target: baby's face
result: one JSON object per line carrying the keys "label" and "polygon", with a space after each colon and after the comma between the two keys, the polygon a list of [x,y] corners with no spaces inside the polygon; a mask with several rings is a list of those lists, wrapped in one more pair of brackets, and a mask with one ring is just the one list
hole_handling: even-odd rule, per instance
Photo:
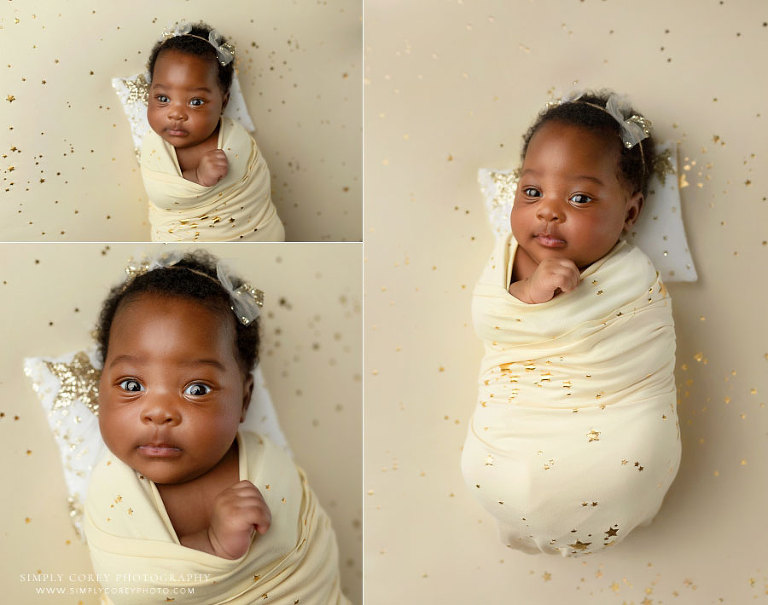
{"label": "baby's face", "polygon": [[510,218],[513,234],[519,245],[537,264],[548,257],[571,259],[581,270],[610,252],[622,233],[634,223],[642,205],[642,194],[631,194],[619,179],[619,145],[611,145],[605,136],[571,125],[550,121],[541,126],[531,139],[525,156]]}
{"label": "baby's face", "polygon": [[166,141],[176,148],[189,148],[200,144],[215,136],[220,117],[227,100],[228,95],[223,94],[218,83],[216,65],[209,59],[171,50],[161,52],[156,60],[149,92],[147,117],[151,128]]}
{"label": "baby's face", "polygon": [[239,424],[243,419],[250,398],[251,380],[241,369],[236,356],[234,323],[217,312],[188,299],[145,294],[120,306],[112,323],[106,357],[99,387],[99,422],[102,436],[109,449],[126,464],[158,484],[182,483],[201,476],[218,464],[233,445]]}

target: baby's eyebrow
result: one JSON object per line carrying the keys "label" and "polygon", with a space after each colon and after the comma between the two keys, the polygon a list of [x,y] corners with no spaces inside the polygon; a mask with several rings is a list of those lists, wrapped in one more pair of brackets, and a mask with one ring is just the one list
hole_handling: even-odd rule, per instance
{"label": "baby's eyebrow", "polygon": [[596,177],[589,175],[578,175],[574,177],[573,176],[573,180],[587,180],[595,183],[599,185],[604,185],[603,181]]}
{"label": "baby's eyebrow", "polygon": [[110,368],[120,363],[125,362],[132,363],[130,362],[136,363],[141,361],[139,357],[127,354],[121,354],[112,359],[112,360],[109,364]]}
{"label": "baby's eyebrow", "polygon": [[[601,186],[605,185],[602,180],[594,176],[590,175],[576,175],[569,178],[572,180],[587,180],[595,183]],[[534,176],[539,176],[539,172],[531,168],[527,168],[521,172],[520,177],[529,175]]]}
{"label": "baby's eyebrow", "polygon": [[[200,358],[198,359],[186,359],[178,363],[177,365],[187,367],[205,365],[210,366],[223,372],[227,371],[226,370],[225,366],[218,360],[210,358]],[[122,354],[115,357],[109,364],[109,368],[111,368],[122,362],[140,364],[144,362],[143,358],[138,356],[127,354]]]}
{"label": "baby's eyebrow", "polygon": [[210,359],[202,358],[200,359],[194,359],[186,360],[178,365],[189,366],[208,365],[213,367],[222,371],[226,371],[226,369],[222,363],[215,359]]}

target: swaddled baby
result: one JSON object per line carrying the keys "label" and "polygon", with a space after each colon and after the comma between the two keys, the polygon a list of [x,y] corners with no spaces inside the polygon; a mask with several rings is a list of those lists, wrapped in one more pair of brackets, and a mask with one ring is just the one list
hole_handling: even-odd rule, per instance
{"label": "swaddled baby", "polygon": [[147,65],[151,80],[148,95],[147,119],[151,128],[143,140],[141,156],[142,179],[149,198],[149,215],[153,241],[285,241],[284,228],[271,199],[270,175],[266,162],[255,141],[239,123],[221,115],[228,102],[234,73],[234,47],[207,25],[180,23],[152,48]]}
{"label": "swaddled baby", "polygon": [[479,396],[463,451],[462,468],[468,487],[497,521],[503,543],[522,551],[575,555],[590,553],[621,541],[635,526],[651,522],[677,472],[681,453],[674,381],[675,341],[670,298],[648,256],[620,238],[635,223],[642,208],[655,152],[649,122],[611,93],[586,94],[543,111],[525,136],[522,167],[510,219],[512,234],[499,240],[473,294],[474,329],[486,345],[479,378]]}
{"label": "swaddled baby", "polygon": [[119,604],[181,603],[198,605],[269,603],[277,605],[344,605],[349,603],[340,590],[336,539],[329,520],[300,469],[285,452],[262,435],[241,430],[254,387],[251,371],[258,359],[260,293],[200,249],[194,253],[171,253],[135,271],[125,282],[113,288],[104,303],[96,332],[103,364],[99,385],[99,428],[108,450],[94,468],[84,509],[84,527],[93,564],[105,602]]}

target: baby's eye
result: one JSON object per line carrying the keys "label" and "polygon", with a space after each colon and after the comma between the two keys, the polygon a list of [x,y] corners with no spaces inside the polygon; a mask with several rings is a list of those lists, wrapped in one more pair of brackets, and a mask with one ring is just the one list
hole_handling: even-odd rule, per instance
{"label": "baby's eye", "polygon": [[190,105],[195,106],[201,106],[206,102],[202,99],[197,98],[190,100]]}
{"label": "baby's eye", "polygon": [[527,196],[530,197],[539,197],[541,196],[541,192],[537,189],[533,187],[527,187],[523,189],[523,193]]}
{"label": "baby's eye", "polygon": [[165,95],[161,94],[155,95],[155,99],[160,103],[165,103],[169,102],[169,98]]}
{"label": "baby's eye", "polygon": [[184,393],[186,395],[194,397],[198,397],[203,396],[211,392],[211,388],[204,384],[198,383],[194,383],[185,388]]}
{"label": "baby's eye", "polygon": [[119,387],[125,391],[133,393],[143,391],[144,389],[143,385],[138,381],[134,379],[126,379],[119,383]]}
{"label": "baby's eye", "polygon": [[578,205],[585,204],[593,200],[592,198],[586,195],[582,194],[574,194],[570,199],[571,202]]}

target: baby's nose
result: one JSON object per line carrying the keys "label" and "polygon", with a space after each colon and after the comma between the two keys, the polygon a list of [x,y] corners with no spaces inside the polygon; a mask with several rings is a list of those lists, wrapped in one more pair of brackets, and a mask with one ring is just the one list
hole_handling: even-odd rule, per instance
{"label": "baby's nose", "polygon": [[180,416],[175,406],[164,401],[155,399],[147,404],[142,411],[142,421],[159,425],[166,424],[177,424],[180,420]]}
{"label": "baby's nose", "polygon": [[184,104],[175,104],[170,107],[169,116],[173,119],[177,119],[181,120],[186,119],[187,116]]}
{"label": "baby's nose", "polygon": [[556,200],[542,199],[537,206],[537,218],[538,218],[548,221],[563,221],[564,213],[560,205]]}

